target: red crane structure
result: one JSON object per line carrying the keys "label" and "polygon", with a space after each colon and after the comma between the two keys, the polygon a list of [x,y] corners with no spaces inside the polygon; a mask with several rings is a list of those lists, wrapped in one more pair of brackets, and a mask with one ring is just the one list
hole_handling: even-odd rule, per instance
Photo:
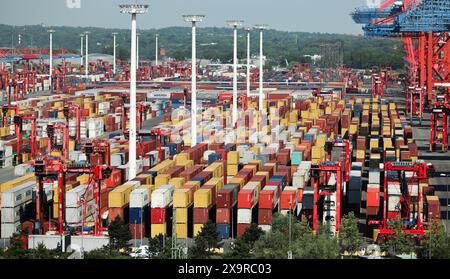
{"label": "red crane structure", "polygon": [[[34,165],[35,169],[35,174],[37,179],[36,204],[36,220],[39,233],[43,232],[40,225],[44,220],[42,204],[41,199],[43,195],[43,183],[46,178],[57,176],[58,184],[58,193],[59,203],[58,207],[59,217],[59,226],[58,233],[63,234],[65,230],[66,217],[65,208],[65,196],[66,194],[65,175],[69,173],[84,174],[89,174],[90,178],[85,192],[83,196],[84,198],[84,216],[86,216],[86,199],[91,187],[94,187],[94,197],[96,206],[95,215],[95,222],[94,235],[99,236],[101,233],[101,219],[100,212],[101,204],[100,196],[102,184],[102,181],[109,178],[111,174],[111,170],[109,166],[105,165],[99,165],[95,166],[87,165],[70,165],[59,159],[52,157],[47,157],[43,159],[36,160]],[[85,225],[85,218],[82,221],[82,229]]]}
{"label": "red crane structure", "polygon": [[439,145],[441,146],[441,152],[448,152],[448,118],[450,114],[450,105],[448,102],[448,95],[446,94],[436,95],[436,100],[431,110],[430,115],[430,137],[429,148],[430,152],[434,151],[436,146]]}
{"label": "red crane structure", "polygon": [[[423,198],[423,195],[420,190],[420,181],[427,180],[434,167],[430,164],[426,164],[422,162],[413,163],[409,162],[386,162],[383,167],[384,177],[384,189],[383,212],[383,221],[369,221],[368,225],[379,225],[379,236],[388,236],[393,234],[393,229],[389,228],[389,224],[396,220],[388,214],[389,196],[388,171],[398,172],[401,176],[402,183],[400,186],[401,194],[400,201],[401,207],[400,214],[402,222],[402,232],[417,235],[424,235],[426,231],[425,230],[424,223],[421,217],[422,212],[420,204]],[[417,198],[412,197],[410,191],[416,191],[409,187],[405,172],[412,172],[413,174],[410,180],[415,182],[413,187],[417,187]]]}
{"label": "red crane structure", "polygon": [[[19,115],[19,107],[15,105],[14,106],[10,105],[4,105],[2,108],[2,120],[3,127],[7,127],[8,125],[8,119],[7,114],[9,110],[10,110],[14,111],[14,115]],[[17,132],[16,130],[16,134],[17,136]]]}
{"label": "red crane structure", "polygon": [[[64,160],[68,160],[69,156],[69,128],[67,123],[51,123],[47,125],[47,135],[49,139],[48,142],[48,153],[49,153],[54,150],[62,151],[62,157]],[[62,146],[57,145],[56,131],[62,134]]]}
{"label": "red crane structure", "polygon": [[[336,205],[335,203],[336,215],[335,219],[336,225],[336,233],[339,233],[341,218],[341,212],[342,208],[341,204],[342,198],[342,166],[340,162],[322,162],[316,165],[312,165],[311,170],[311,184],[313,187],[314,194],[313,195],[313,231],[317,232],[319,221],[319,212],[318,208],[319,196],[331,196],[334,191],[336,195]],[[336,183],[335,187],[328,185],[329,180],[327,175],[330,173],[336,173]],[[326,178],[325,183],[321,183],[321,173],[325,173]]]}
{"label": "red crane structure", "polygon": [[66,104],[63,109],[63,113],[66,119],[66,122],[69,123],[69,120],[71,115],[75,115],[76,121],[76,134],[75,139],[76,143],[79,143],[81,139],[81,110],[79,106],[74,104]]}

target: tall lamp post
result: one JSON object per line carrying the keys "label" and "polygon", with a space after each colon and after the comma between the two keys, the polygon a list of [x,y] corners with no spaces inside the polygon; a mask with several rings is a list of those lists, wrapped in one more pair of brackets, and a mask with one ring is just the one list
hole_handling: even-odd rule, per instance
{"label": "tall lamp post", "polygon": [[124,4],[119,6],[120,12],[124,14],[131,14],[131,55],[130,78],[130,117],[129,140],[129,180],[134,179],[137,173],[136,166],[136,142],[137,134],[136,119],[137,112],[136,109],[136,63],[137,59],[136,54],[137,47],[136,24],[136,20],[137,14],[144,14],[148,12],[148,5],[136,4]]}
{"label": "tall lamp post", "polygon": [[242,26],[243,22],[242,20],[231,20],[227,21],[228,25],[234,28],[234,41],[233,62],[233,102],[232,117],[233,127],[236,128],[237,126],[237,105],[238,107],[237,98],[237,65],[238,61],[237,54],[237,28],[241,26]]}
{"label": "tall lamp post", "polygon": [[139,67],[139,39],[141,34],[139,33],[137,33],[136,36],[137,40],[136,55],[137,58],[135,59],[137,60],[136,64],[136,68],[138,71]]}
{"label": "tall lamp post", "polygon": [[197,144],[197,102],[196,93],[197,87],[196,82],[197,84],[197,80],[196,46],[196,26],[197,22],[202,22],[206,16],[202,15],[183,15],[185,22],[192,22],[192,64],[191,91],[191,148]]}
{"label": "tall lamp post", "polygon": [[49,53],[49,72],[50,90],[52,90],[52,83],[53,65],[53,33],[56,31],[52,29],[48,30],[48,31],[50,38],[49,37],[50,43],[49,41],[50,46]]}
{"label": "tall lamp post", "polygon": [[86,40],[86,45],[85,62],[85,77],[87,80],[89,73],[89,68],[88,70],[89,64],[89,42],[88,44],[89,36],[90,32],[88,31],[85,32]]}
{"label": "tall lamp post", "polygon": [[158,66],[159,47],[158,46],[159,34],[156,34],[155,41],[155,65]]}
{"label": "tall lamp post", "polygon": [[116,45],[117,47],[116,42],[116,36],[119,34],[116,32],[114,32],[112,33],[113,37],[113,72],[115,76],[116,72]]}
{"label": "tall lamp post", "polygon": [[259,110],[262,111],[263,109],[263,101],[264,97],[263,86],[263,32],[266,28],[267,30],[268,25],[262,24],[257,24],[255,27],[260,30],[260,64],[259,83]]}
{"label": "tall lamp post", "polygon": [[84,65],[83,64],[83,60],[84,46],[84,36],[86,36],[82,33],[78,36],[80,36],[80,44],[81,42],[80,51],[80,66]]}
{"label": "tall lamp post", "polygon": [[244,29],[247,31],[247,96],[249,99],[250,95],[250,56],[251,58],[250,49],[250,37],[252,29],[253,28],[248,27]]}

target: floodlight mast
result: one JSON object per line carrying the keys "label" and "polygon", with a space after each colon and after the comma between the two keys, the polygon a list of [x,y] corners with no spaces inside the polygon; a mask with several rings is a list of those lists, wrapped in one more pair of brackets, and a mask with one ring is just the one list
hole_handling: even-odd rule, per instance
{"label": "floodlight mast", "polygon": [[80,50],[80,66],[84,65],[83,64],[84,47],[84,35],[85,37],[84,33],[82,33],[78,36],[80,36],[80,41],[81,45]]}
{"label": "floodlight mast", "polygon": [[116,42],[116,36],[119,34],[116,32],[114,32],[112,33],[113,37],[113,57],[114,55],[113,60],[114,58],[113,63],[113,75],[117,74],[116,73],[116,45],[117,47]]}
{"label": "floodlight mast", "polygon": [[243,25],[243,21],[241,20],[231,20],[227,21],[228,25],[234,28],[234,39],[233,70],[233,104],[232,115],[233,127],[237,129],[237,119],[238,115],[237,110],[238,103],[237,102],[237,66],[238,61],[237,60],[237,28]]}
{"label": "floodlight mast", "polygon": [[89,36],[90,32],[88,31],[87,31],[84,33],[86,37],[85,48],[86,46],[85,63],[85,77],[87,80],[89,73],[89,68],[88,70],[89,64],[89,42],[88,44]]}
{"label": "floodlight mast", "polygon": [[119,4],[120,12],[124,14],[131,14],[132,21],[131,22],[131,55],[130,78],[130,115],[129,138],[129,181],[135,178],[137,174],[136,163],[136,146],[137,134],[136,117],[137,113],[136,108],[136,82],[137,46],[137,35],[136,20],[137,14],[144,14],[148,12],[148,5],[136,4],[125,4],[120,6]]}
{"label": "floodlight mast", "polygon": [[259,110],[262,111],[263,109],[263,102],[265,95],[264,97],[263,86],[263,31],[267,29],[268,27],[268,25],[264,24],[257,24],[255,27],[260,30],[260,64],[259,83]]}
{"label": "floodlight mast", "polygon": [[52,83],[53,65],[53,33],[56,31],[52,29],[48,30],[48,31],[50,38],[50,43],[49,41],[50,46],[49,53],[49,78],[50,90],[52,90]]}
{"label": "floodlight mast", "polygon": [[247,97],[250,98],[250,60],[251,56],[250,51],[250,39],[252,28],[248,27],[244,30],[247,31]]}
{"label": "floodlight mast", "polygon": [[206,16],[203,15],[184,15],[183,18],[186,22],[192,22],[192,68],[191,73],[192,71],[191,84],[191,144],[191,148],[197,145],[197,100],[196,96],[197,86],[197,66],[196,59],[197,61],[196,54],[196,26],[197,22],[202,22]]}
{"label": "floodlight mast", "polygon": [[136,68],[138,71],[139,67],[139,39],[141,34],[139,33],[136,34],[137,41],[136,56],[137,57],[136,60],[137,61],[136,64]]}
{"label": "floodlight mast", "polygon": [[158,62],[159,50],[158,44],[159,34],[156,34],[155,39],[155,65],[158,66]]}

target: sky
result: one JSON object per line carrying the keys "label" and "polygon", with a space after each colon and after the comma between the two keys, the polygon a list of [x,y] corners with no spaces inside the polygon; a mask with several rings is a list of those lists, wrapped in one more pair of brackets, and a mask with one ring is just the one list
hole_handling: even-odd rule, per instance
{"label": "sky", "polygon": [[[138,3],[150,4],[149,13],[138,17],[138,28],[147,29],[175,26],[190,26],[182,21],[182,14],[203,14],[207,17],[200,27],[226,27],[226,20],[233,19],[244,20],[246,26],[252,26],[258,23],[268,24],[270,28],[285,31],[295,31],[350,34],[361,34],[361,26],[354,23],[349,15],[356,7],[364,6],[368,0],[138,0]],[[87,27],[130,28],[130,16],[119,13],[118,4],[136,3],[136,0],[2,0],[2,7],[0,11],[0,24],[27,25],[44,24],[48,26],[76,26]],[[67,2],[80,2],[81,8],[69,8]]]}

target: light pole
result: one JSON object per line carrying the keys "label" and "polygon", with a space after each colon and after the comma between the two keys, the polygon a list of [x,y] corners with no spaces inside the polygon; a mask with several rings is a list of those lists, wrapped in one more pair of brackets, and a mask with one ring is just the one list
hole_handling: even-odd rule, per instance
{"label": "light pole", "polygon": [[292,236],[292,212],[291,214],[292,206],[292,200],[290,200],[289,203],[289,246],[288,255],[288,259],[292,259],[292,250],[291,246]]}
{"label": "light pole", "polygon": [[253,28],[251,28],[249,27],[244,29],[247,31],[247,96],[249,99],[250,95],[250,58],[251,54],[250,53],[250,37],[252,29]]}
{"label": "light pole", "polygon": [[113,73],[116,74],[116,36],[119,34],[116,32],[114,32],[112,33],[113,37]]}
{"label": "light pole", "polygon": [[158,62],[159,50],[158,44],[159,34],[156,34],[155,41],[155,65],[158,66]]}
{"label": "light pole", "polygon": [[84,36],[85,36],[83,33],[79,35],[80,37],[80,41],[81,45],[80,50],[80,66],[84,65],[83,64],[83,60],[84,46]]}
{"label": "light pole", "polygon": [[88,31],[85,32],[86,40],[86,45],[85,62],[85,77],[87,80],[89,73],[88,67],[89,65],[89,42],[88,44],[89,36],[90,32]]}
{"label": "light pole", "polygon": [[50,84],[49,82],[50,88],[51,91],[52,89],[52,84],[53,62],[53,33],[56,31],[52,29],[48,30],[48,32],[50,37],[50,41],[49,58],[49,78]]}
{"label": "light pole", "polygon": [[136,52],[136,58],[137,56],[136,60],[137,60],[136,64],[136,68],[138,71],[139,67],[139,41],[140,33],[137,33],[136,36],[136,41],[137,39],[136,45],[137,43]]}
{"label": "light pole", "polygon": [[197,88],[196,83],[197,75],[196,52],[196,23],[204,21],[205,15],[183,15],[185,22],[192,22],[192,68],[191,73],[192,71],[191,84],[191,142],[191,148],[197,144],[197,105],[196,92]]}
{"label": "light pole", "polygon": [[238,107],[237,98],[237,65],[238,61],[237,54],[237,27],[241,26],[244,22],[241,20],[230,20],[226,22],[228,23],[228,25],[234,28],[234,41],[233,62],[233,102],[232,117],[233,127],[236,128],[237,126],[237,105]]}
{"label": "light pole", "polygon": [[260,30],[260,64],[259,83],[259,110],[262,111],[263,109],[263,101],[264,97],[263,88],[263,32],[268,26],[264,24],[257,24],[255,27]]}
{"label": "light pole", "polygon": [[136,47],[136,18],[137,14],[143,14],[147,13],[148,9],[148,5],[136,4],[126,4],[122,5],[119,5],[121,13],[127,14],[131,14],[132,21],[131,24],[131,55],[130,78],[130,117],[129,140],[129,180],[134,179],[137,173],[136,166],[136,117],[137,113],[136,108],[136,59],[137,61],[136,52],[137,48]]}

